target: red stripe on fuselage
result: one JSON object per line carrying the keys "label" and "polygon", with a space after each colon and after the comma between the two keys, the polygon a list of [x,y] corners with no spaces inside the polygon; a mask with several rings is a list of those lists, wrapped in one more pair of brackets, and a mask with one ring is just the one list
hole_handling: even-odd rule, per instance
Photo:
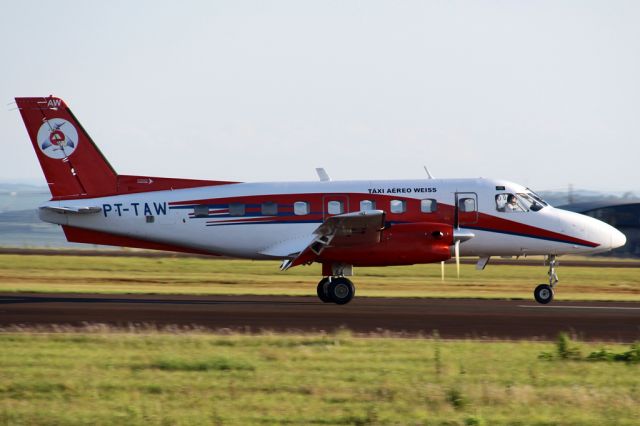
{"label": "red stripe on fuselage", "polygon": [[[375,209],[386,211],[386,221],[392,223],[410,223],[421,222],[444,223],[454,225],[454,205],[438,202],[436,212],[430,213],[424,213],[420,211],[420,205],[421,199],[393,195],[358,193],[298,193],[296,194],[274,194],[243,196],[181,201],[169,203],[171,207],[203,205],[223,205],[233,203],[258,204],[269,202],[277,203],[279,213],[293,213],[293,202],[304,201],[310,204],[310,214],[304,215],[278,216],[277,223],[289,223],[306,222],[315,220],[322,222],[324,215],[324,200],[334,197],[338,198],[342,196],[347,200],[344,213],[360,211],[360,202],[366,200],[375,202]],[[591,247],[596,247],[600,244],[567,235],[485,213],[478,212],[477,221],[470,220],[465,223],[464,219],[470,219],[461,214],[460,226],[487,231],[548,240]],[[406,211],[402,213],[390,213],[390,204],[392,200],[403,200],[406,204]],[[231,218],[234,223],[243,222],[252,223],[258,220],[255,216],[245,219],[240,216]],[[514,215],[536,214],[535,211],[528,213],[504,213]],[[218,223],[214,221],[207,223]]]}

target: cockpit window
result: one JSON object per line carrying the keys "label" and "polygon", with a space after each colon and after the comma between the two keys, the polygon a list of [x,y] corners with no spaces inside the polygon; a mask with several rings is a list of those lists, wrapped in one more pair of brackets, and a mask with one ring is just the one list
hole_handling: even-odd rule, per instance
{"label": "cockpit window", "polygon": [[523,207],[518,198],[516,194],[508,193],[501,193],[496,195],[495,199],[496,201],[496,209],[501,212],[505,212],[509,213],[516,212],[522,212],[527,211]]}
{"label": "cockpit window", "polygon": [[526,194],[533,198],[535,200],[543,207],[548,206],[549,204],[543,200],[540,196],[528,188],[527,189],[528,192]]}
{"label": "cockpit window", "polygon": [[515,194],[511,193],[500,193],[495,196],[497,211],[509,213],[520,212],[526,212],[531,211],[536,212],[548,205],[538,197],[534,197],[532,193],[519,193]]}
{"label": "cockpit window", "polygon": [[534,212],[538,211],[544,207],[533,195],[532,193],[525,194],[525,193],[516,194],[522,202],[526,209]]}

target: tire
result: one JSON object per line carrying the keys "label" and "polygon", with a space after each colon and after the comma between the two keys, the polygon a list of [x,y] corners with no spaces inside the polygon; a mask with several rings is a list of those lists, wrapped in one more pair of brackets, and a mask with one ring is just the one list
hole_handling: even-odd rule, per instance
{"label": "tire", "polygon": [[335,304],[342,305],[346,304],[351,301],[355,294],[355,287],[351,281],[346,278],[342,277],[336,277],[331,280],[328,286],[327,291],[328,295]]}
{"label": "tire", "polygon": [[353,294],[352,298],[354,295],[355,297],[355,286],[349,279],[349,285],[350,283],[351,290]]}
{"label": "tire", "polygon": [[318,297],[322,302],[327,303],[332,302],[332,301],[328,294],[327,289],[328,291],[329,278],[325,277],[318,283],[317,289],[317,293]]}
{"label": "tire", "polygon": [[541,304],[547,304],[552,301],[554,296],[554,292],[551,286],[546,284],[540,284],[535,288],[534,293],[534,297],[537,302]]}

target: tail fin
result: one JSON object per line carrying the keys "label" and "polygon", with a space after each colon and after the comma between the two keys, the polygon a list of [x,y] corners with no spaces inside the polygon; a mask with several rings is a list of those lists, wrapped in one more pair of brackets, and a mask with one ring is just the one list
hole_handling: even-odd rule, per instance
{"label": "tail fin", "polygon": [[114,194],[117,190],[118,175],[67,106],[60,98],[46,97],[15,98],[33,146],[48,183],[53,198],[93,197]]}

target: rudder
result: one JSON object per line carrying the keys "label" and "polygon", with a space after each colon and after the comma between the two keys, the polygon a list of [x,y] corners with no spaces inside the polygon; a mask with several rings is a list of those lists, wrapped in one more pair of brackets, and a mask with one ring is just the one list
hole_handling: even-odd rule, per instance
{"label": "rudder", "polygon": [[78,198],[104,196],[114,194],[117,190],[117,174],[62,99],[51,97],[31,97],[15,98],[33,146],[54,199],[59,198]]}

